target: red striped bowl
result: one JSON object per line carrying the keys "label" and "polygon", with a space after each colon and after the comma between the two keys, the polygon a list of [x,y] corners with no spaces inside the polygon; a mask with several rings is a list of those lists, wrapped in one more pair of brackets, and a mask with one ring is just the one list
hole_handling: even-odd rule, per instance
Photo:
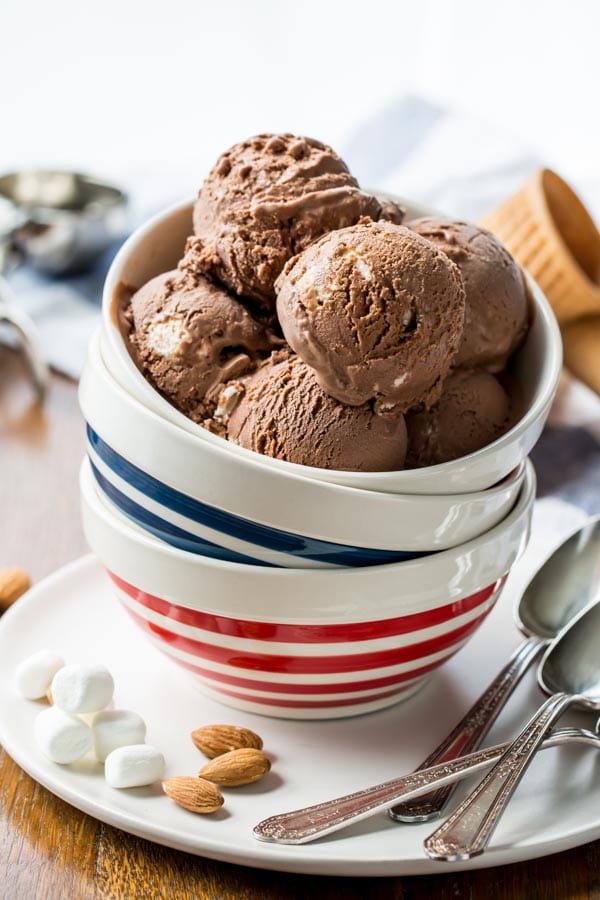
{"label": "red striped bowl", "polygon": [[152,538],[134,526],[97,494],[88,463],[84,463],[81,476],[83,519],[87,540],[108,571],[115,593],[129,615],[156,646],[195,677],[204,692],[229,705],[262,714],[298,718],[345,717],[382,708],[409,696],[423,684],[427,676],[465,644],[497,601],[508,572],[527,542],[536,481],[530,463],[516,507],[500,525],[473,541],[423,559],[364,568],[324,570],[270,569],[221,561],[178,550]]}

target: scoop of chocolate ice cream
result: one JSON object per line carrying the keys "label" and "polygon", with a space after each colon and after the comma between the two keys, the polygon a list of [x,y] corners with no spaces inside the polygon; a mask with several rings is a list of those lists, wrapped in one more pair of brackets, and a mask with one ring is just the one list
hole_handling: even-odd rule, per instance
{"label": "scoop of chocolate ice cream", "polygon": [[428,406],[438,399],[443,378],[447,375],[461,339],[464,320],[464,294],[460,273],[445,253],[407,228],[390,223],[362,222],[355,226],[327,234],[289,262],[276,282],[278,318],[288,343],[315,372],[319,383],[334,399],[358,406],[375,397],[379,411],[394,410],[402,413],[422,403]]}
{"label": "scoop of chocolate ice cream", "polygon": [[338,403],[320,388],[311,369],[295,355],[275,365],[267,363],[245,381],[245,391],[231,415],[228,424],[228,438],[244,447],[269,456],[304,465],[343,470],[382,471],[403,468],[406,452],[406,427],[403,415],[394,417],[377,415],[370,404],[352,407]]}
{"label": "scoop of chocolate ice cream", "polygon": [[483,367],[493,372],[501,371],[508,358],[520,345],[528,329],[528,294],[522,270],[503,245],[492,233],[467,222],[436,218],[422,218],[409,223],[409,227],[433,243],[453,260],[460,269],[465,289],[465,325],[462,341],[455,360],[456,365],[466,367]]}
{"label": "scoop of chocolate ice cream", "polygon": [[409,468],[433,465],[462,457],[483,447],[495,440],[510,426],[510,399],[500,383],[492,374],[484,371],[456,369],[444,383],[440,400],[431,410],[408,414],[407,421],[409,444],[407,463]]}
{"label": "scoop of chocolate ice cream", "polygon": [[232,147],[221,156],[202,186],[194,210],[194,229],[196,237],[190,240],[182,267],[214,276],[236,293],[255,299],[267,307],[273,307],[275,298],[273,286],[286,261],[324,233],[353,224],[363,216],[401,221],[402,211],[387,200],[384,205],[373,196],[362,191],[342,160],[332,149],[313,139],[284,135],[260,135]]}
{"label": "scoop of chocolate ice cream", "polygon": [[177,271],[158,275],[137,291],[131,299],[132,327],[130,341],[135,358],[143,372],[174,406],[197,422],[203,422],[215,409],[220,388],[225,383],[251,371],[273,348],[283,343],[266,325],[256,320],[242,304],[225,290],[200,275],[191,287]]}

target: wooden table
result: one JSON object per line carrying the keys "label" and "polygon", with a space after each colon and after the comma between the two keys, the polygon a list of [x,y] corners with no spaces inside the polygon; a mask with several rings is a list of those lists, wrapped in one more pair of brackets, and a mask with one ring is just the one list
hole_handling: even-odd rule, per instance
{"label": "wooden table", "polygon": [[[261,871],[193,857],[135,838],[86,816],[53,796],[23,773],[4,752],[0,750],[0,900],[77,900],[86,898],[186,898],[233,900],[282,897],[297,898],[405,898],[409,900],[472,898],[557,898],[600,898],[600,841],[558,855],[516,865],[461,874],[444,873],[441,865],[439,876],[374,879],[349,879],[290,875]],[[0,348],[0,566],[17,565],[26,568],[35,581],[87,550],[79,522],[77,474],[84,447],[84,432],[73,383],[55,375],[44,410],[34,404],[19,360],[13,352]]]}

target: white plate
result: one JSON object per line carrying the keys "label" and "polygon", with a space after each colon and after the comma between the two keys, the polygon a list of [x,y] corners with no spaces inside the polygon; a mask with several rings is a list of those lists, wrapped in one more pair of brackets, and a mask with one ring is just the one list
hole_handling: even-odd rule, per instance
{"label": "white plate", "polygon": [[[0,742],[20,766],[52,792],[88,814],[138,836],[199,855],[255,867],[305,873],[380,876],[426,873],[500,865],[563,850],[600,836],[600,772],[596,755],[590,748],[567,747],[541,753],[519,789],[486,854],[466,863],[447,864],[427,860],[420,845],[432,826],[401,826],[380,815],[316,843],[299,846],[280,846],[254,841],[251,826],[266,816],[348,792],[410,770],[437,743],[500,666],[519,638],[511,622],[511,599],[531,569],[531,555],[513,578],[502,599],[476,636],[419,694],[404,703],[382,712],[346,720],[309,722],[277,720],[237,712],[203,697],[187,682],[185,675],[149,645],[113,599],[100,565],[90,556],[73,563],[39,584],[0,620]],[[72,766],[58,766],[45,759],[33,743],[33,720],[44,704],[22,700],[12,688],[12,674],[19,660],[44,646],[57,650],[70,662],[95,659],[106,663],[115,675],[117,704],[140,711],[148,723],[148,740],[165,752],[169,775],[195,774],[204,759],[191,742],[188,732],[202,724],[225,722],[246,725],[260,733],[273,762],[272,773],[256,785],[227,790],[225,808],[213,816],[195,816],[174,805],[157,787],[118,792],[105,785],[100,764],[87,760]],[[491,734],[493,740],[508,738],[542,698],[530,675]]]}

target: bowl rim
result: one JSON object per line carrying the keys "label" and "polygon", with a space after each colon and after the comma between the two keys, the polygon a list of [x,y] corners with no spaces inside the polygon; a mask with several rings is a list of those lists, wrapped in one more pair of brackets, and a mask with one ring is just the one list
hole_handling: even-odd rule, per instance
{"label": "bowl rim", "polygon": [[[319,485],[315,489],[332,495],[354,497],[359,502],[385,502],[393,505],[408,502],[434,506],[442,500],[445,504],[474,502],[486,500],[496,493],[501,493],[510,484],[521,477],[525,467],[524,459],[505,477],[490,487],[477,491],[459,492],[440,495],[432,494],[420,495],[386,491],[372,491],[356,486],[349,486],[335,482],[319,481],[304,474],[305,466],[297,466],[301,471],[287,472],[286,477],[305,486]],[[109,371],[100,351],[101,331],[96,331],[89,344],[88,360],[94,371],[110,386],[110,390],[118,394],[121,401],[135,408],[137,414],[151,421],[156,420],[156,414],[138,399],[127,392],[116,380]],[[190,445],[195,446],[195,435],[187,431],[183,431],[170,421],[161,419],[161,426],[167,434]],[[244,461],[250,470],[262,470],[259,453],[249,452]],[[228,443],[219,437],[218,443],[212,445],[218,448]]]}
{"label": "bowl rim", "polygon": [[[532,402],[518,421],[503,435],[479,450],[454,460],[428,467],[380,472],[356,472],[344,470],[328,470],[317,467],[310,467],[261,455],[212,434],[187,418],[149,384],[135,364],[115,323],[111,311],[115,289],[121,281],[120,274],[131,254],[157,226],[174,216],[192,210],[194,201],[189,198],[178,202],[155,214],[132,233],[115,256],[105,279],[102,303],[103,322],[112,348],[116,350],[129,373],[144,391],[151,391],[155,402],[164,406],[173,425],[173,419],[183,420],[179,427],[197,440],[224,445],[222,449],[241,458],[258,458],[260,465],[317,480],[328,481],[332,472],[339,473],[349,487],[353,486],[352,481],[368,482],[372,491],[385,492],[385,485],[393,475],[407,482],[420,482],[428,476],[440,478],[503,449],[530,429],[532,425],[547,412],[554,396],[562,371],[562,344],[558,324],[551,307],[542,290],[529,273],[523,270],[529,289],[535,317],[540,320],[545,338],[545,350],[539,387]],[[387,198],[424,208],[412,201],[382,193]],[[160,418],[159,414],[151,408],[150,413]],[[311,475],[303,475],[306,469],[311,469]]]}

